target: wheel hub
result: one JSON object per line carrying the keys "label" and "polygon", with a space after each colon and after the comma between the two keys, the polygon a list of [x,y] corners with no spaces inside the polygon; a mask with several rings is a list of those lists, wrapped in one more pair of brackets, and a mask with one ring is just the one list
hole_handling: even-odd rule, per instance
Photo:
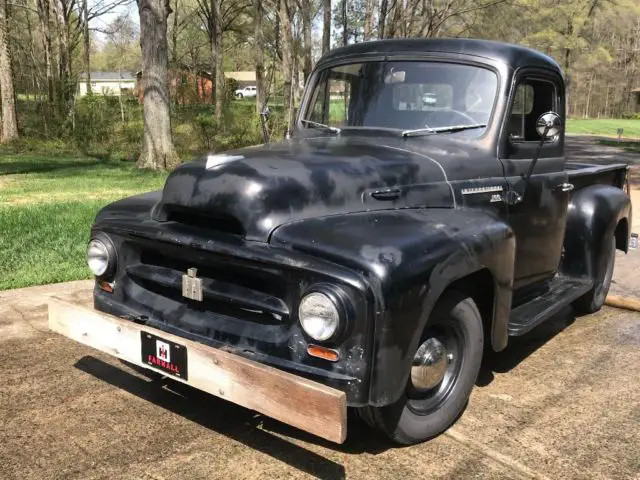
{"label": "wheel hub", "polygon": [[447,353],[445,346],[440,341],[435,338],[430,338],[421,344],[414,356],[411,371],[411,381],[414,387],[419,390],[428,390],[437,386],[444,378],[451,355]]}

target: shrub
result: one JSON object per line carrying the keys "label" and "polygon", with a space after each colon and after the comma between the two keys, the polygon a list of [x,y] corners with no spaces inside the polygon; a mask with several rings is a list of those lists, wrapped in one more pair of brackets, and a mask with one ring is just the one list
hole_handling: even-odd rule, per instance
{"label": "shrub", "polygon": [[239,87],[238,81],[233,78],[225,78],[225,103],[227,103],[234,100],[235,96],[235,92]]}
{"label": "shrub", "polygon": [[196,115],[194,122],[200,137],[200,140],[203,146],[208,150],[212,149],[213,142],[218,126],[216,123],[213,113],[209,112],[210,113],[200,113]]}
{"label": "shrub", "polygon": [[119,118],[119,106],[116,99],[115,106],[112,98],[90,94],[83,97],[76,102],[75,117],[75,129],[73,133],[74,139],[80,148],[88,146],[94,143],[104,143],[109,140],[113,132],[114,124]]}
{"label": "shrub", "polygon": [[623,119],[640,120],[640,112],[626,112],[622,114],[622,117]]}

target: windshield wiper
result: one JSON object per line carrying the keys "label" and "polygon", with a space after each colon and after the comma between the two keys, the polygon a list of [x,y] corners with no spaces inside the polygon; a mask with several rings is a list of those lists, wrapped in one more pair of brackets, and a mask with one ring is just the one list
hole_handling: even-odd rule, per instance
{"label": "windshield wiper", "polygon": [[445,132],[454,132],[466,130],[470,129],[483,128],[487,126],[486,124],[473,124],[469,125],[460,125],[443,127],[425,128],[409,130],[404,130],[401,135],[404,137],[420,136],[424,135],[435,134]]}
{"label": "windshield wiper", "polygon": [[306,123],[315,128],[323,129],[324,130],[329,132],[338,134],[342,130],[339,128],[320,123],[309,120],[303,119],[300,121]]}

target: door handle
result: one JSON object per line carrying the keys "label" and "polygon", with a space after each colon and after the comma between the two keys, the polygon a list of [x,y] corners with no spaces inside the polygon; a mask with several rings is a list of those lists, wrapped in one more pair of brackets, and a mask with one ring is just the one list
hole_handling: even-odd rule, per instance
{"label": "door handle", "polygon": [[402,191],[398,188],[390,188],[388,189],[380,190],[372,192],[371,195],[374,199],[382,201],[386,201],[397,200],[400,196]]}
{"label": "door handle", "polygon": [[563,183],[555,187],[555,190],[558,191],[565,192],[569,192],[573,190],[574,189],[574,185],[570,183]]}

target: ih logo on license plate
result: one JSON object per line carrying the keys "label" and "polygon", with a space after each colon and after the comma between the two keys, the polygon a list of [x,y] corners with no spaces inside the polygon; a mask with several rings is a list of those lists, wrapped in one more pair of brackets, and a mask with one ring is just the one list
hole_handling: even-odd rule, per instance
{"label": "ih logo on license plate", "polygon": [[187,298],[198,301],[203,301],[202,283],[202,279],[196,277],[197,272],[197,268],[189,268],[187,274],[182,276],[182,295]]}

